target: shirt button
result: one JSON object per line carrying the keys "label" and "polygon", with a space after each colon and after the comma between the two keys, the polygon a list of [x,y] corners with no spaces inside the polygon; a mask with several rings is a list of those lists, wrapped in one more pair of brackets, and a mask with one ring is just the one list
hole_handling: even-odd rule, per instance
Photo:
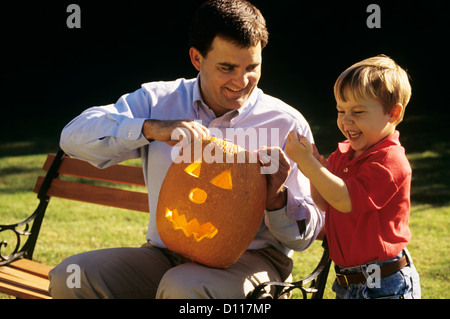
{"label": "shirt button", "polygon": [[133,132],[129,131],[127,136],[129,137],[127,138],[131,138],[132,137],[132,133]]}
{"label": "shirt button", "polygon": [[348,168],[346,166],[343,170],[344,173],[347,173],[348,172]]}

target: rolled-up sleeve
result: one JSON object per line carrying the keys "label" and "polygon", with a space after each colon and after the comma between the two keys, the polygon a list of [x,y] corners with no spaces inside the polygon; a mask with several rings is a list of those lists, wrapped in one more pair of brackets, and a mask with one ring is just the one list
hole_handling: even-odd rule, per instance
{"label": "rolled-up sleeve", "polygon": [[105,167],[113,165],[127,159],[138,157],[138,149],[143,146],[149,143],[142,133],[142,127],[145,120],[150,117],[150,109],[144,90],[139,90],[133,93],[124,95],[114,104],[90,108],[86,110],[70,122],[63,130],[61,135],[60,144],[61,148],[69,155],[85,160],[98,167]]}

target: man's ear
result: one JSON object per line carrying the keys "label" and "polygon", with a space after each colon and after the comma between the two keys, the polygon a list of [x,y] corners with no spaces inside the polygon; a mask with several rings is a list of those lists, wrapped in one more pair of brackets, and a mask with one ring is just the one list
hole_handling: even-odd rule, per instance
{"label": "man's ear", "polygon": [[202,57],[199,51],[195,47],[191,47],[189,51],[190,58],[193,65],[197,70],[198,71],[200,71],[201,67],[201,63]]}
{"label": "man's ear", "polygon": [[394,105],[390,113],[390,118],[389,122],[391,123],[395,123],[400,117],[402,113],[404,107],[403,106],[401,103],[396,103],[398,104]]}

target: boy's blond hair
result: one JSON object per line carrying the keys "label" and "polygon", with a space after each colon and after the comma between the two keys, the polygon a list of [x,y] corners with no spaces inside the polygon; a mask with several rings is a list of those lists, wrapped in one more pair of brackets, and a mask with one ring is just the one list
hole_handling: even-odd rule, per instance
{"label": "boy's blond hair", "polygon": [[394,60],[385,55],[381,55],[369,58],[355,64],[346,69],[338,78],[334,86],[334,91],[335,97],[345,102],[346,98],[345,94],[347,90],[353,94],[353,98],[358,99],[377,99],[383,106],[386,114],[390,113],[394,105],[398,103],[403,104],[402,112],[395,124],[400,123],[403,119],[405,109],[411,97],[411,87],[409,82],[408,75]]}

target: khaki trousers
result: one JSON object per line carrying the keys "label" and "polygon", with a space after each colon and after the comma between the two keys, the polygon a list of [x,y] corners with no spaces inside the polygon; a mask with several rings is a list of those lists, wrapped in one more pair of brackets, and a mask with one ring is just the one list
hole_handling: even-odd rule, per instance
{"label": "khaki trousers", "polygon": [[116,248],[96,250],[75,255],[67,258],[52,270],[49,275],[50,283],[49,292],[53,298],[132,298],[197,299],[204,298],[227,299],[243,298],[260,283],[267,281],[284,281],[289,277],[293,267],[291,259],[273,248],[246,251],[240,258],[237,263],[226,269],[218,269],[202,266],[166,249],[157,248],[148,244],[138,248]]}

